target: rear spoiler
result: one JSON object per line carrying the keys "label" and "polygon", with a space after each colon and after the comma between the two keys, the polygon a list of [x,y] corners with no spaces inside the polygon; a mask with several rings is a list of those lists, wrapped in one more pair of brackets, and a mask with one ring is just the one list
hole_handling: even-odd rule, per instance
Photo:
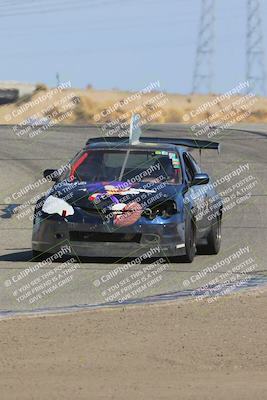
{"label": "rear spoiler", "polygon": [[[165,144],[169,144],[202,150],[206,149],[217,150],[219,153],[220,144],[216,142],[206,141],[208,140],[202,140],[182,138],[172,138],[144,137],[140,137],[139,142],[142,143],[154,143],[156,144],[160,143]],[[96,138],[91,138],[87,140],[86,145],[89,145],[93,143],[102,143],[100,142],[108,143],[112,143],[115,145],[122,143],[129,143],[129,138],[121,137],[94,137]]]}

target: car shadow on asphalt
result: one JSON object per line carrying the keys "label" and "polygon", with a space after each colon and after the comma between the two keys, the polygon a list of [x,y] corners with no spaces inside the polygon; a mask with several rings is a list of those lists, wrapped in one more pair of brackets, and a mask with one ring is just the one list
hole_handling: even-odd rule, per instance
{"label": "car shadow on asphalt", "polygon": [[32,254],[31,250],[26,250],[24,251],[17,251],[12,253],[4,254],[0,255],[0,262],[2,261],[6,261],[15,262],[30,261],[32,258]]}
{"label": "car shadow on asphalt", "polygon": [[[109,257],[75,257],[77,262],[83,264],[125,264],[132,261],[137,259],[134,257],[123,258]],[[0,262],[6,261],[13,262],[37,262],[41,261],[32,256],[32,252],[29,248],[25,250],[0,255]],[[54,263],[61,263],[70,260],[73,256],[69,255],[52,261]],[[159,256],[158,258],[152,258],[141,260],[140,264],[150,264],[159,260]],[[52,256],[52,254],[48,256],[42,260],[48,259]],[[166,263],[172,262],[166,258],[166,259]]]}

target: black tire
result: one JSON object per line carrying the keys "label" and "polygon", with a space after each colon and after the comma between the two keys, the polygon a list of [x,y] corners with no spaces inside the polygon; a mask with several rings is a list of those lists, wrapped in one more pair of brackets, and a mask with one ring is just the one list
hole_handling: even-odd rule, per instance
{"label": "black tire", "polygon": [[186,218],[185,227],[185,249],[186,253],[183,257],[183,262],[190,263],[193,261],[196,253],[196,227],[194,222],[189,216]]}
{"label": "black tire", "polygon": [[213,223],[207,238],[206,254],[218,254],[220,249],[221,243],[221,216],[218,216],[215,223]]}

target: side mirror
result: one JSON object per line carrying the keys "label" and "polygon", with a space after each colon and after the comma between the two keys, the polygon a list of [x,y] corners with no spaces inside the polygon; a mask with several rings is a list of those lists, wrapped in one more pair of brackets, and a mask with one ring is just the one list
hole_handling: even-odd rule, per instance
{"label": "side mirror", "polygon": [[191,181],[191,186],[197,185],[201,185],[208,184],[209,182],[209,178],[208,174],[204,173],[200,173],[196,174],[193,178],[192,183]]}
{"label": "side mirror", "polygon": [[43,171],[43,176],[48,180],[56,182],[58,181],[58,177],[59,177],[58,173],[56,169],[47,169]]}

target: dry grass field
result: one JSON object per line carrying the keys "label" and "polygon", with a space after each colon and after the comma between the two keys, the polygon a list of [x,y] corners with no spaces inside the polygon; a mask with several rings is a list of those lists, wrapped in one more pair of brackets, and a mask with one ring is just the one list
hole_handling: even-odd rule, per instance
{"label": "dry grass field", "polygon": [[79,89],[67,88],[62,90],[50,89],[40,84],[32,95],[23,96],[17,103],[0,106],[0,124],[25,124],[30,119],[39,120],[43,118],[49,119],[55,124],[109,123],[116,120],[122,123],[129,121],[132,112],[141,114],[145,123],[158,123],[173,122],[208,124],[222,124],[238,122],[267,122],[267,98],[245,97],[245,95],[237,95],[227,99],[221,99],[219,95],[190,95],[170,94],[155,90],[144,94],[140,93],[113,90],[109,91],[103,91],[91,89]]}

